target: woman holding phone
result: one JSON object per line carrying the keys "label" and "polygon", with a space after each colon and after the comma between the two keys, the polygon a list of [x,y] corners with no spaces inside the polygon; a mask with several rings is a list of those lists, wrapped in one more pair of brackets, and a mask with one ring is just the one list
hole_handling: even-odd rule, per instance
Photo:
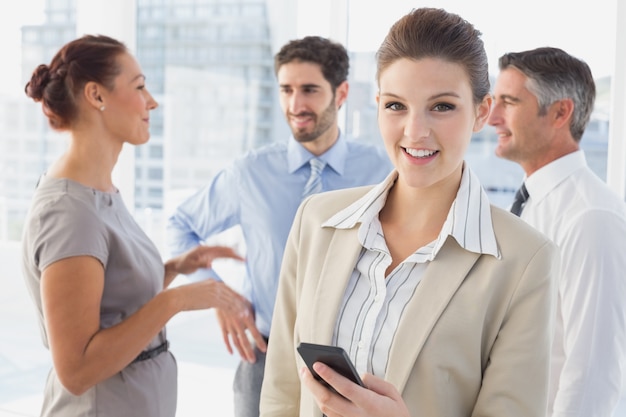
{"label": "woman holding phone", "polygon": [[[459,16],[440,9],[422,8],[413,10],[393,25],[377,53],[378,123],[389,156],[396,169],[379,185],[319,194],[303,202],[294,221],[284,256],[261,397],[262,417],[291,416],[423,416],[544,417],[546,410],[550,344],[556,296],[557,247],[510,212],[491,206],[477,179],[463,158],[473,133],[483,129],[491,107],[487,59],[480,32]],[[296,351],[300,342],[340,346],[347,352],[367,387],[361,387],[318,361],[312,367],[336,392],[317,382]]]}

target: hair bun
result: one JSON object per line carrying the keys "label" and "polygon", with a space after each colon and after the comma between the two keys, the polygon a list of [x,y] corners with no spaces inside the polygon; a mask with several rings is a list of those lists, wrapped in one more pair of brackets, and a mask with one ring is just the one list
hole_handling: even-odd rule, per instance
{"label": "hair bun", "polygon": [[26,84],[25,89],[26,95],[36,101],[40,101],[43,97],[43,92],[45,88],[50,81],[51,77],[50,70],[48,66],[44,64],[41,64],[34,70],[30,81]]}

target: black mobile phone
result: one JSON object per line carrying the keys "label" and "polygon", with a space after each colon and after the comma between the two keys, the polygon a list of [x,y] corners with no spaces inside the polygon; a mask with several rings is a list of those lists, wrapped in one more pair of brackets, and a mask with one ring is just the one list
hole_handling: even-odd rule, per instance
{"label": "black mobile phone", "polygon": [[334,391],[336,391],[314,371],[313,366],[314,362],[322,362],[343,376],[364,387],[365,386],[361,379],[352,362],[344,349],[340,347],[334,346],[315,344],[302,342],[298,345],[297,349],[315,379],[319,381],[327,387]]}

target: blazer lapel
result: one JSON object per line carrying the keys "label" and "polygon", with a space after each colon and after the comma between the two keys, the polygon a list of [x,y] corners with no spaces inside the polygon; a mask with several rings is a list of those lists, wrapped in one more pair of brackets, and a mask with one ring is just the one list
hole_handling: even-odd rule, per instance
{"label": "blazer lapel", "polygon": [[335,229],[320,271],[317,290],[315,296],[313,313],[314,320],[311,330],[312,339],[320,343],[331,343],[337,315],[347,284],[355,266],[362,247],[358,241],[358,230],[360,223],[350,229]]}
{"label": "blazer lapel", "polygon": [[463,249],[458,244],[453,238],[449,237],[434,261],[429,264],[416,291],[414,298],[409,304],[400,321],[395,338],[391,346],[387,374],[385,379],[390,382],[402,392],[421,349],[440,316],[480,255]]}

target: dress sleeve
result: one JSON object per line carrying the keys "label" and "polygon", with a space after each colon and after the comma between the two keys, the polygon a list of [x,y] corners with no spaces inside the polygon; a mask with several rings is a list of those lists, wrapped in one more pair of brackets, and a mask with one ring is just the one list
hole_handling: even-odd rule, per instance
{"label": "dress sleeve", "polygon": [[34,221],[32,231],[33,253],[35,264],[41,272],[51,264],[65,258],[76,256],[92,256],[99,260],[102,265],[106,266],[109,253],[109,243],[106,228],[93,208],[83,202],[66,195],[50,203],[45,210],[40,211]]}

